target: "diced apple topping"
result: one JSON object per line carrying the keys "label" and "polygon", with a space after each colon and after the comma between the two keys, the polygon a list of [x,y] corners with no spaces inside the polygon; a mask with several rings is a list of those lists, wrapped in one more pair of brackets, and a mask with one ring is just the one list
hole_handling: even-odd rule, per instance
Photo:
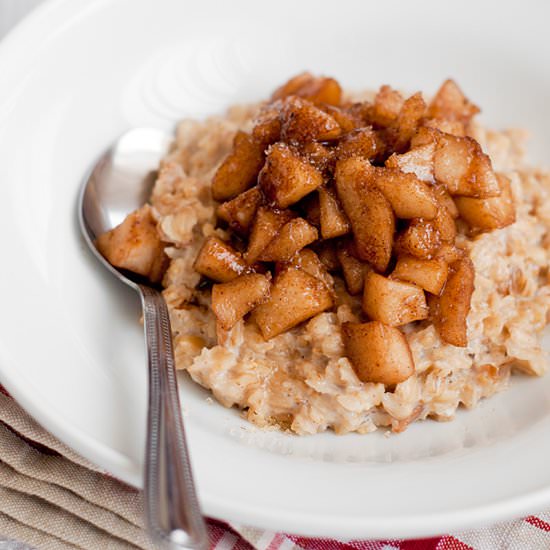
{"label": "diced apple topping", "polygon": [[[337,80],[301,73],[282,85],[260,109],[250,132],[236,131],[231,152],[221,163],[212,180],[211,193],[220,227],[211,228],[194,262],[195,271],[217,283],[212,286],[212,308],[220,331],[229,331],[239,322],[255,323],[266,341],[325,311],[339,312],[341,304],[350,307],[354,317],[366,322],[343,324],[341,329],[346,352],[360,380],[394,386],[414,374],[414,363],[405,335],[397,328],[416,321],[432,322],[444,342],[457,346],[467,346],[467,321],[476,272],[468,255],[467,239],[480,232],[498,230],[515,222],[515,206],[508,178],[494,172],[491,161],[471,134],[471,118],[479,111],[452,80],[446,80],[427,106],[420,92],[407,97],[388,86],[382,86],[372,101],[348,102]],[[97,240],[98,247],[112,264],[143,275],[160,282],[167,261],[150,206],[145,206]],[[172,250],[182,249],[190,243],[174,242]]]}
{"label": "diced apple topping", "polygon": [[240,234],[248,234],[256,212],[262,201],[262,194],[259,188],[256,186],[240,194],[233,199],[218,206],[216,213],[219,219],[224,220],[235,231]]}
{"label": "diced apple topping", "polygon": [[497,174],[497,177],[501,191],[500,196],[492,198],[482,199],[477,199],[469,197],[456,197],[455,202],[460,216],[473,228],[483,231],[489,231],[505,227],[515,222],[515,209],[509,181],[504,175]]}
{"label": "diced apple topping", "polygon": [[262,143],[256,140],[250,135],[243,132],[237,132],[234,139],[232,152],[226,158],[222,163],[214,176],[211,189],[213,198],[218,201],[230,199],[251,187],[255,184],[258,174],[264,163],[263,147]]}
{"label": "diced apple topping", "polygon": [[253,222],[247,250],[244,255],[245,260],[250,264],[253,264],[279,232],[282,227],[293,217],[293,213],[289,211],[280,211],[261,206],[257,211]]}
{"label": "diced apple topping", "polygon": [[479,108],[469,101],[454,81],[448,78],[442,85],[429,105],[427,114],[429,118],[440,119],[459,122],[464,126],[468,124],[474,115],[480,112]]}
{"label": "diced apple topping", "polygon": [[366,273],[362,306],[365,313],[370,319],[379,321],[391,326],[400,326],[414,321],[428,318],[428,308],[424,292],[421,288],[413,284],[403,282],[388,278],[373,272]]}
{"label": "diced apple topping", "polygon": [[346,353],[359,379],[364,382],[381,383],[390,387],[404,381],[414,374],[415,370],[414,362],[410,348],[406,339],[399,329],[389,326],[377,321],[363,323],[343,323],[342,328],[342,334]]}
{"label": "diced apple topping", "polygon": [[265,164],[260,173],[259,178],[260,185],[267,198],[280,208],[285,208],[297,202],[302,198],[322,185],[324,180],[321,172],[291,149],[288,145],[279,142],[271,147],[268,151]]}
{"label": "diced apple topping", "polygon": [[469,258],[465,258],[456,261],[451,264],[446,284],[440,296],[431,296],[430,301],[430,312],[432,320],[443,341],[453,345],[463,347],[467,346],[467,316],[470,309],[471,296],[474,290],[474,283],[475,273],[473,264]]}
{"label": "diced apple topping", "polygon": [[337,256],[341,266],[342,272],[348,292],[352,295],[357,295],[362,293],[364,287],[365,275],[370,269],[368,265],[358,259],[354,253],[354,245],[350,242],[344,242],[337,248]]}
{"label": "diced apple topping", "polygon": [[229,330],[241,319],[256,307],[268,299],[271,285],[269,279],[264,274],[255,274],[242,275],[229,282],[213,285],[212,290],[212,309],[223,330]]}
{"label": "diced apple topping", "polygon": [[121,224],[98,237],[95,244],[100,253],[106,258],[109,263],[118,268],[129,270],[142,276],[154,283],[160,282],[167,266],[168,259],[164,253],[164,246],[157,230],[157,224],[152,214],[151,207],[147,204],[128,215]]}
{"label": "diced apple topping", "polygon": [[390,277],[412,283],[435,295],[439,295],[444,286],[447,279],[448,271],[448,264],[442,259],[425,260],[409,256],[401,256],[397,261],[396,266]]}
{"label": "diced apple topping", "polygon": [[260,255],[259,260],[264,261],[287,262],[301,249],[317,240],[318,234],[317,229],[302,218],[295,218],[286,223],[279,231],[278,233],[270,242]]}
{"label": "diced apple topping", "polygon": [[333,190],[329,188],[322,187],[318,189],[319,195],[319,219],[321,230],[322,239],[329,239],[348,234],[351,229],[350,223],[340,204],[339,200]]}
{"label": "diced apple topping", "polygon": [[305,143],[314,140],[323,141],[327,141],[335,139],[339,137],[341,133],[341,128],[335,119],[329,114],[319,108],[312,103],[298,97],[292,96],[283,101],[282,105],[280,118],[281,122],[281,137],[284,141],[298,143]]}
{"label": "diced apple topping", "polygon": [[385,271],[390,261],[395,227],[395,215],[389,202],[377,186],[375,180],[375,171],[368,161],[354,157],[338,161],[336,167],[335,178],[337,193],[343,208],[351,224],[359,258],[370,263],[379,271]]}
{"label": "diced apple topping", "polygon": [[213,236],[207,238],[201,248],[193,266],[195,270],[202,275],[218,282],[227,282],[234,279],[248,270],[248,266],[240,253],[235,250],[228,244],[217,237]]}
{"label": "diced apple topping", "polygon": [[341,100],[342,91],[340,85],[335,79],[327,77],[316,77],[306,72],[298,75],[290,80],[274,92],[272,96],[273,100],[280,99],[292,95],[298,96],[319,104],[339,105]]}
{"label": "diced apple topping", "polygon": [[304,321],[332,307],[333,303],[332,293],[322,281],[300,269],[291,267],[277,275],[268,301],[254,309],[253,317],[265,339],[270,339],[290,329]]}

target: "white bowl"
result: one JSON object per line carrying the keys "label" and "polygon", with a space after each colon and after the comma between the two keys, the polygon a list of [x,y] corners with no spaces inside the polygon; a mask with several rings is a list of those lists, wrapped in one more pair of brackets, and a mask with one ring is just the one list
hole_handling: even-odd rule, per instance
{"label": "white bowl", "polygon": [[[483,120],[491,126],[524,126],[532,131],[531,157],[540,161],[549,149],[550,51],[546,40],[549,3],[401,1],[277,2],[149,0],[52,0],[35,12],[7,38],[0,48],[0,177],[4,206],[0,222],[3,304],[0,326],[0,380],[39,422],[83,455],[129,483],[140,486],[146,405],[146,372],[137,298],[104,270],[86,250],[76,224],[75,198],[84,173],[108,144],[129,127],[148,125],[171,128],[180,117],[218,113],[232,103],[260,99],[287,77],[304,69],[336,76],[348,88],[365,88],[387,83],[406,89],[433,92],[444,77],[453,76],[484,109]],[[422,422],[396,437],[323,434],[304,438],[253,429],[236,412],[208,402],[207,392],[182,377],[181,394],[200,497],[206,513],[226,520],[309,535],[343,537],[414,537],[470,527],[550,507],[550,379],[517,378],[509,391],[487,401],[472,412],[460,412],[453,423]]]}

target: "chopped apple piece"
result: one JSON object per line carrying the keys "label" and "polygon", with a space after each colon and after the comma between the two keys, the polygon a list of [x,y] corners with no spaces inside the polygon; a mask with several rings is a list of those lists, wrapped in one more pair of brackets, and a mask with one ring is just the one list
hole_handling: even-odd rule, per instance
{"label": "chopped apple piece", "polygon": [[95,244],[100,253],[115,267],[128,270],[147,278],[154,283],[160,282],[167,266],[168,259],[164,253],[164,245],[160,239],[157,229],[157,224],[152,214],[151,206],[146,204],[126,217],[122,223],[114,228],[98,237]]}
{"label": "chopped apple piece", "polygon": [[336,148],[336,154],[339,159],[344,159],[354,157],[359,157],[370,160],[377,158],[383,151],[385,146],[374,130],[370,127],[362,127],[349,132],[341,138]]}
{"label": "chopped apple piece", "polygon": [[371,319],[379,321],[391,326],[399,326],[418,320],[427,319],[429,311],[427,305],[424,292],[421,288],[413,284],[393,280],[373,272],[366,273],[362,306],[364,311]]}
{"label": "chopped apple piece", "polygon": [[283,143],[278,143],[269,148],[265,164],[259,175],[260,185],[266,196],[280,208],[285,208],[297,202],[303,197],[323,184],[323,178],[322,173]]}
{"label": "chopped apple piece", "polygon": [[361,127],[364,126],[364,120],[350,109],[326,104],[319,106],[336,120],[344,134]]}
{"label": "chopped apple piece", "polygon": [[390,168],[397,168],[406,173],[411,173],[415,174],[417,178],[427,183],[434,183],[434,167],[435,143],[429,143],[411,149],[407,152],[402,154],[393,154],[386,161],[385,165]]}
{"label": "chopped apple piece", "polygon": [[447,191],[444,185],[437,184],[433,186],[433,190],[439,204],[447,209],[452,218],[455,219],[459,217],[459,213],[456,205],[454,200],[451,196]]}
{"label": "chopped apple piece", "polygon": [[280,140],[281,129],[281,125],[279,109],[274,106],[268,106],[259,115],[252,130],[252,136],[260,144],[264,150],[270,145]]}
{"label": "chopped apple piece", "polygon": [[276,236],[280,230],[295,215],[287,210],[281,211],[261,206],[257,211],[252,226],[249,239],[248,247],[244,255],[244,258],[248,264],[252,264],[257,261],[261,254],[269,244]]}
{"label": "chopped apple piece", "polygon": [[398,255],[411,255],[423,259],[429,259],[436,253],[441,243],[441,238],[435,226],[433,220],[425,220],[417,218],[410,221],[409,226],[396,237],[395,244],[395,248]]}
{"label": "chopped apple piece", "polygon": [[343,323],[342,328],[342,335],[346,353],[359,379],[363,382],[382,383],[390,387],[404,381],[414,374],[415,370],[413,357],[410,348],[406,339],[399,329],[384,324],[376,321],[365,323]]}
{"label": "chopped apple piece", "polygon": [[497,197],[485,199],[478,199],[467,197],[455,197],[456,206],[460,215],[471,227],[484,231],[489,231],[505,227],[515,222],[515,208],[511,192],[510,183],[506,175],[496,174],[501,188],[501,195]]}
{"label": "chopped apple piece", "polygon": [[280,116],[281,122],[281,136],[284,141],[303,143],[313,140],[326,141],[335,139],[339,137],[341,133],[341,127],[334,118],[307,100],[292,96],[285,99],[282,107]]}
{"label": "chopped apple piece", "polygon": [[411,139],[416,132],[420,122],[426,111],[426,106],[421,93],[417,93],[405,100],[401,108],[397,117],[391,127],[389,135],[392,148],[395,151],[402,152],[409,146]]}
{"label": "chopped apple piece", "polygon": [[429,118],[443,119],[460,122],[463,126],[467,125],[475,114],[479,113],[479,108],[470,102],[465,96],[458,86],[453,80],[449,79],[444,82],[429,105],[427,114]]}
{"label": "chopped apple piece", "polygon": [[230,199],[241,193],[254,185],[264,162],[263,145],[257,141],[249,134],[239,131],[235,136],[233,144],[233,150],[225,159],[220,166],[214,176],[211,188],[213,198],[218,201],[222,201]]}
{"label": "chopped apple piece", "polygon": [[306,99],[316,103],[334,105],[339,105],[341,100],[342,92],[340,85],[335,79],[327,77],[315,77],[308,72],[304,72],[292,78],[272,94],[272,99],[280,99],[291,95],[295,95]]}
{"label": "chopped apple piece", "polygon": [[212,288],[212,309],[223,330],[230,330],[236,323],[257,306],[264,302],[268,299],[270,290],[270,281],[265,275],[259,274],[244,274],[231,281],[221,284],[215,284]]}
{"label": "chopped apple piece", "polygon": [[457,231],[455,222],[453,217],[445,206],[441,205],[438,209],[437,214],[433,221],[434,226],[439,236],[441,242],[451,244],[455,242]]}
{"label": "chopped apple piece", "polygon": [[446,282],[448,271],[448,265],[444,260],[440,259],[425,260],[416,258],[411,256],[402,256],[398,258],[396,266],[390,277],[414,284],[435,295],[439,295]]}
{"label": "chopped apple piece", "polygon": [[351,295],[355,295],[359,294],[363,291],[366,272],[370,271],[369,266],[355,257],[352,252],[352,243],[342,243],[337,249],[337,254],[342,270],[347,289]]}
{"label": "chopped apple piece", "polygon": [[325,266],[321,261],[315,252],[308,248],[304,248],[297,253],[291,260],[289,264],[281,263],[277,264],[276,269],[276,274],[290,266],[301,269],[311,275],[324,282],[327,287],[332,290],[334,286],[334,281],[332,277],[328,272]]}
{"label": "chopped apple piece", "polygon": [[300,269],[290,268],[278,274],[273,285],[269,300],[255,309],[253,313],[253,318],[258,325],[262,334],[266,340],[274,337],[288,330],[302,322],[334,306],[331,292],[322,281]]}
{"label": "chopped apple piece", "polygon": [[469,137],[459,137],[446,134],[433,130],[436,134],[437,147],[434,157],[434,175],[437,182],[444,184],[451,195],[459,195],[480,198],[487,198],[500,195],[500,191],[496,177],[493,171],[491,162],[488,156],[484,154],[478,142]]}
{"label": "chopped apple piece", "polygon": [[423,120],[422,125],[429,128],[433,128],[445,133],[461,137],[465,136],[465,128],[463,123],[459,121],[455,120],[451,120],[440,118],[430,118]]}
{"label": "chopped apple piece", "polygon": [[397,169],[389,168],[375,168],[375,182],[377,186],[390,203],[397,217],[406,219],[415,218],[420,218],[431,219],[436,216],[438,208],[438,203],[430,186],[419,179],[412,173],[407,174]]}
{"label": "chopped apple piece", "polygon": [[302,218],[294,218],[279,229],[278,233],[270,242],[259,256],[260,261],[269,261],[284,262],[289,261],[299,250],[318,239],[318,230]]}
{"label": "chopped apple piece", "polygon": [[336,168],[335,178],[337,193],[343,208],[351,224],[359,258],[372,264],[374,268],[381,272],[386,270],[391,256],[392,247],[395,228],[395,218],[391,205],[375,184],[375,171],[368,161],[355,157],[338,161]]}
{"label": "chopped apple piece", "polygon": [[206,239],[198,254],[193,266],[197,272],[217,282],[229,282],[245,272],[249,269],[241,254],[235,250],[228,244],[217,237],[211,236]]}
{"label": "chopped apple piece", "polygon": [[467,317],[470,310],[471,297],[474,290],[475,273],[473,264],[469,258],[463,258],[452,263],[446,284],[440,296],[432,296],[430,300],[430,312],[431,318],[442,340],[450,344],[461,347],[467,346]]}
{"label": "chopped apple piece", "polygon": [[230,228],[242,235],[248,234],[257,210],[262,201],[262,194],[258,186],[256,186],[238,195],[233,199],[218,206],[216,213],[219,218],[227,222]]}
{"label": "chopped apple piece", "polygon": [[319,197],[320,219],[321,234],[324,240],[337,237],[347,234],[351,231],[351,226],[348,219],[341,206],[334,192],[330,188],[321,187],[318,189]]}
{"label": "chopped apple piece", "polygon": [[328,175],[333,171],[336,160],[334,148],[330,148],[320,143],[312,141],[303,145],[301,148],[301,153],[322,173]]}
{"label": "chopped apple piece", "polygon": [[403,96],[397,91],[392,89],[390,86],[384,85],[380,89],[375,97],[374,102],[370,111],[370,118],[375,125],[383,127],[390,126],[397,118],[402,108],[404,101]]}
{"label": "chopped apple piece", "polygon": [[457,247],[453,244],[447,244],[443,243],[437,251],[434,256],[435,259],[441,260],[448,264],[451,264],[457,260],[464,258],[467,254],[465,250]]}

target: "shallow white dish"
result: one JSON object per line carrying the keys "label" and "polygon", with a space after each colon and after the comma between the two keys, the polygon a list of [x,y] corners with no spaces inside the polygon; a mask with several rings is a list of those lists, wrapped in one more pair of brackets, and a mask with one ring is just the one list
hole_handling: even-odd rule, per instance
{"label": "shallow white dish", "polygon": [[[382,2],[348,1],[343,3],[279,0],[275,3],[162,0],[51,0],[32,15],[0,46],[0,179],[4,206],[0,222],[0,244],[3,255],[3,314],[0,320],[0,381],[43,425],[82,454],[125,481],[140,486],[146,407],[146,369],[137,301],[133,293],[110,277],[86,250],[77,230],[75,202],[81,179],[100,151],[128,127],[149,125],[171,128],[180,117],[218,113],[232,103],[260,99],[287,77],[305,68],[338,77],[347,88],[366,88],[388,82],[404,89],[433,91],[445,77],[453,75],[484,111],[483,120],[491,126],[525,126],[533,132],[531,158],[544,162],[543,152],[549,150],[550,49],[546,41],[550,4],[482,2]],[[400,436],[325,434],[303,438],[255,430],[235,413],[207,400],[207,393],[182,376],[181,394],[201,500],[206,514],[241,523],[310,535],[346,537],[412,537],[471,527],[550,507],[550,376],[544,379],[518,378],[509,391],[485,402],[474,412],[461,412],[453,424],[419,423]]]}

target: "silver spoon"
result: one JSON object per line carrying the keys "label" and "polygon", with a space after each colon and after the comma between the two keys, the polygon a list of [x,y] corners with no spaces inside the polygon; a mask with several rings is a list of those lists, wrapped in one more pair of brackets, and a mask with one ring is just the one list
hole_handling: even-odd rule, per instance
{"label": "silver spoon", "polygon": [[123,135],[100,158],[83,184],[79,197],[78,210],[80,227],[85,240],[95,255],[110,272],[140,295],[143,309],[149,371],[149,395],[144,487],[147,522],[153,541],[162,548],[172,549],[191,548],[202,549],[208,547],[208,536],[196,494],[186,442],[178,394],[169,318],[166,304],[160,292],[127,272],[122,272],[108,263],[95,247],[95,239],[102,233],[115,227],[131,212],[147,202],[159,162],[173,138],[157,130],[144,128],[132,130]]}

